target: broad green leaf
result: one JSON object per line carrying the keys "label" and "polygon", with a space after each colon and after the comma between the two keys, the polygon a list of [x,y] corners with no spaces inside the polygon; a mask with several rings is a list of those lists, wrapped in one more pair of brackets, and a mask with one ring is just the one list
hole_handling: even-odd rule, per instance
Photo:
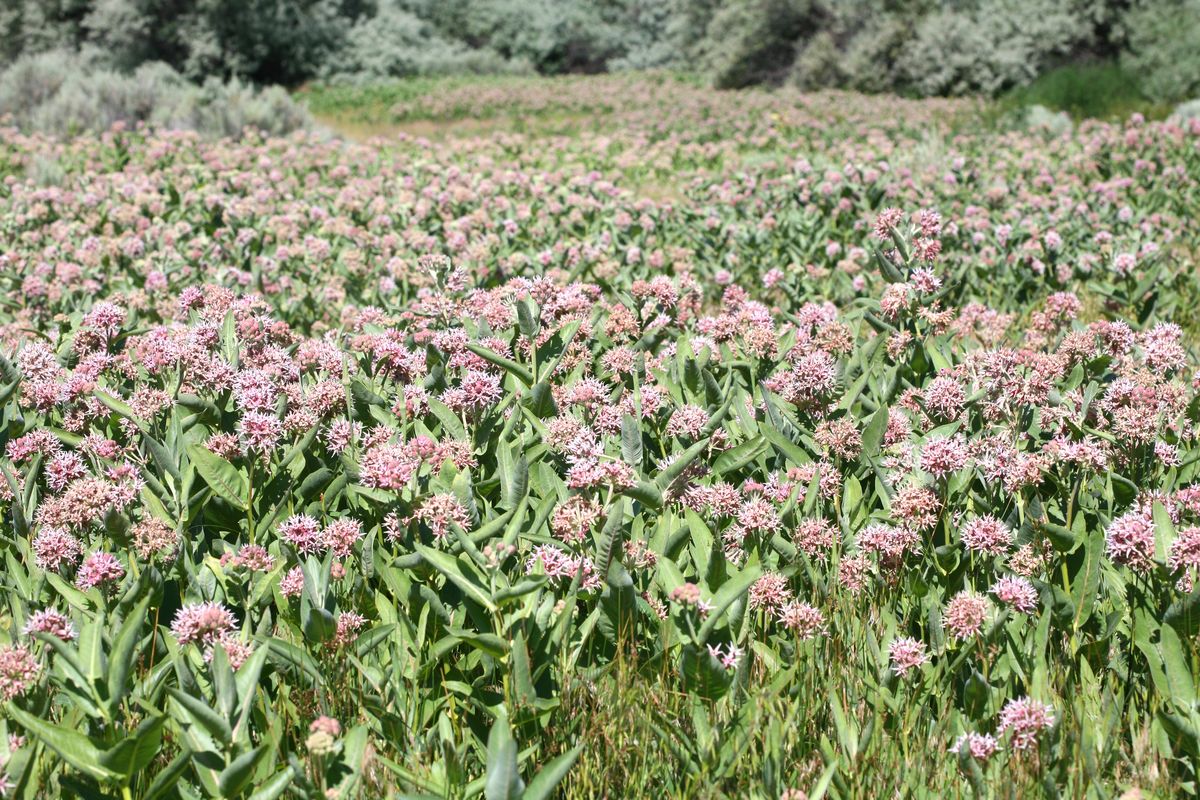
{"label": "broad green leaf", "polygon": [[1170,698],[1178,710],[1186,714],[1194,710],[1196,699],[1196,690],[1189,662],[1190,658],[1174,628],[1168,625],[1160,627],[1160,640],[1157,648],[1161,658],[1170,692]]}
{"label": "broad green leaf", "polygon": [[522,800],[550,800],[556,788],[566,776],[582,751],[584,745],[579,745],[549,762],[529,783],[522,796]]}
{"label": "broad green leaf", "polygon": [[718,475],[736,471],[751,463],[769,448],[769,443],[761,434],[729,450],[723,451],[713,464],[713,472]]}
{"label": "broad green leaf", "polygon": [[190,463],[202,477],[215,494],[241,510],[245,510],[248,496],[248,481],[234,465],[200,445],[192,444],[186,448]]}
{"label": "broad green leaf", "polygon": [[190,765],[191,753],[184,749],[176,755],[165,767],[156,774],[142,796],[143,800],[155,800],[166,795],[174,789],[175,785]]}
{"label": "broad green leaf", "polygon": [[448,579],[490,612],[494,612],[496,608],[488,591],[478,579],[465,573],[462,563],[449,555],[417,542],[414,547],[426,562],[443,574]]}
{"label": "broad green leaf", "polygon": [[291,784],[294,776],[293,768],[289,766],[270,778],[251,795],[247,800],[276,800],[284,795]]}
{"label": "broad green leaf", "polygon": [[1072,581],[1071,589],[1074,609],[1073,629],[1078,631],[1091,617],[1099,591],[1105,544],[1103,530],[1096,528],[1087,538],[1084,545],[1084,562]]}
{"label": "broad green leaf", "polygon": [[241,754],[232,760],[219,774],[217,780],[222,796],[227,797],[237,797],[247,785],[253,776],[254,771],[260,760],[268,752],[269,747],[265,744]]}
{"label": "broad green leaf", "polygon": [[220,744],[227,746],[232,742],[232,731],[228,722],[202,700],[171,686],[168,690],[169,695],[180,707],[183,712],[183,716],[202,729]]}
{"label": "broad green leaf", "polygon": [[690,446],[673,460],[670,465],[661,471],[655,478],[655,485],[660,490],[666,490],[673,482],[694,461],[709,447],[708,439],[703,439]]}
{"label": "broad green leaf", "polygon": [[515,508],[528,492],[529,480],[529,466],[524,454],[519,452],[516,447],[512,447],[502,443],[498,446],[500,479],[502,490],[502,498],[504,506],[508,508]]}
{"label": "broad green leaf", "polygon": [[521,800],[525,785],[518,771],[517,758],[517,745],[511,734],[507,717],[502,713],[495,720],[488,738],[485,795],[486,800]]}
{"label": "broad green leaf", "polygon": [[746,566],[742,572],[731,578],[716,591],[711,602],[713,607],[697,635],[699,644],[704,644],[731,605],[743,596],[762,574],[762,568],[756,565]]}
{"label": "broad green leaf", "polygon": [[627,414],[622,418],[621,435],[621,441],[622,459],[637,470],[642,468],[643,451],[642,432],[639,423],[631,416]]}
{"label": "broad green leaf", "polygon": [[8,714],[30,733],[59,755],[65,761],[76,769],[102,783],[115,784],[121,782],[122,774],[103,765],[103,753],[88,737],[81,733],[49,723],[10,703],[7,707]]}
{"label": "broad green leaf", "polygon": [[1167,559],[1171,544],[1175,538],[1175,529],[1169,513],[1161,501],[1154,501],[1152,508],[1152,515],[1154,527],[1154,560],[1160,564],[1165,564]]}
{"label": "broad green leaf", "polygon": [[886,432],[889,415],[887,406],[881,406],[871,417],[862,434],[862,453],[872,459],[878,455]]}
{"label": "broad green leaf", "polygon": [[513,637],[510,650],[510,664],[512,687],[516,703],[530,707],[536,700],[537,696],[532,679],[529,654],[524,636],[518,631]]}
{"label": "broad green leaf", "polygon": [[106,768],[123,776],[123,782],[127,783],[144,770],[160,754],[163,736],[162,731],[167,717],[159,715],[146,718],[135,730],[116,745],[100,755],[100,763]]}
{"label": "broad green leaf", "polygon": [[502,369],[515,377],[526,386],[532,386],[534,382],[534,375],[528,368],[492,350],[477,343],[472,342],[467,344],[467,348],[472,352],[492,364]]}
{"label": "broad green leaf", "polygon": [[113,644],[109,659],[107,684],[110,709],[113,714],[130,689],[127,684],[135,663],[134,653],[141,638],[141,632],[145,623],[146,613],[150,604],[150,597],[145,597],[126,616]]}

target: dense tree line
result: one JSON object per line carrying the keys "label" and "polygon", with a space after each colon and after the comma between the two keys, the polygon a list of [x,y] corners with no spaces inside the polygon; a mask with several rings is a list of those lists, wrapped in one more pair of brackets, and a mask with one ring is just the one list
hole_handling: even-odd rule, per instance
{"label": "dense tree line", "polygon": [[683,68],[700,73],[718,87],[788,83],[929,94],[993,93],[1025,83],[1056,64],[1083,58],[1117,58],[1144,77],[1151,99],[1171,101],[1196,95],[1200,84],[1200,0],[12,0],[0,13],[0,63],[51,51],[68,49],[126,74],[147,62],[162,62],[196,83],[213,77],[289,85],[335,77],[369,78],[464,72],[590,72],[636,68]]}

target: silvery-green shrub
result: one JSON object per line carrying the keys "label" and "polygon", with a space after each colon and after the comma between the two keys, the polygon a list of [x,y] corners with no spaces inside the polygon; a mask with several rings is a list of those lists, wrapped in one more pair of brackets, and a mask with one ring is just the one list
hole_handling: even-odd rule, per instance
{"label": "silvery-green shrub", "polygon": [[1161,102],[1177,102],[1196,96],[1200,91],[1200,0],[1142,0],[1123,17],[1121,29],[1128,41],[1122,59],[1124,65],[1141,77],[1143,90],[1151,99]]}

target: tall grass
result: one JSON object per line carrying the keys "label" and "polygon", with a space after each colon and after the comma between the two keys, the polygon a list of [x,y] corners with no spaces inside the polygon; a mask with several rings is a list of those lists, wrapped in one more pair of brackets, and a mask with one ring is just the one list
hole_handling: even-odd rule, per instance
{"label": "tall grass", "polygon": [[1150,102],[1143,92],[1137,75],[1114,63],[1066,64],[1044,74],[1028,85],[1014,90],[999,101],[1001,107],[1009,110],[1036,105],[1041,105],[1056,111],[1064,111],[1077,120],[1089,118],[1110,120],[1126,118],[1134,113],[1140,113],[1150,119],[1162,119],[1170,113],[1170,107]]}

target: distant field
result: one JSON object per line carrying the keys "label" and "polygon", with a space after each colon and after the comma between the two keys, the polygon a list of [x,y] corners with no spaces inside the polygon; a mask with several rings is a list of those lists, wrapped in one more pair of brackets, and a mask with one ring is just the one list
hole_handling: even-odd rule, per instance
{"label": "distant field", "polygon": [[[683,74],[662,72],[590,76],[533,77],[517,76],[466,76],[379,81],[362,84],[312,84],[296,92],[320,121],[348,135],[363,136],[402,131],[425,135],[466,135],[498,129],[543,132],[575,132],[591,123],[618,125],[624,115],[668,107],[687,96],[710,102],[722,94],[770,96],[784,106],[795,103],[800,93],[791,89],[715,93],[699,79]],[[981,116],[1001,124],[1020,116],[1021,110],[1035,104],[1068,114],[1078,122],[1086,119],[1121,120],[1137,112],[1150,119],[1165,119],[1172,107],[1146,101],[1135,76],[1111,64],[1066,66],[1046,73],[1033,82],[980,107]]]}
{"label": "distant field", "polygon": [[[735,111],[779,116],[763,120],[784,125],[812,123],[800,115],[813,97],[791,89],[718,92],[685,75],[669,73],[634,73],[597,76],[525,77],[520,76],[460,77],[397,80],[363,85],[311,85],[296,92],[317,118],[337,130],[389,132],[399,131],[469,134],[495,130],[547,135],[590,131],[620,133],[649,129],[659,136],[679,131],[683,125],[700,121],[709,137],[718,133],[710,124]],[[962,110],[978,105],[970,101],[929,100],[929,108]],[[828,97],[845,97],[849,103],[857,95],[832,92]]]}

